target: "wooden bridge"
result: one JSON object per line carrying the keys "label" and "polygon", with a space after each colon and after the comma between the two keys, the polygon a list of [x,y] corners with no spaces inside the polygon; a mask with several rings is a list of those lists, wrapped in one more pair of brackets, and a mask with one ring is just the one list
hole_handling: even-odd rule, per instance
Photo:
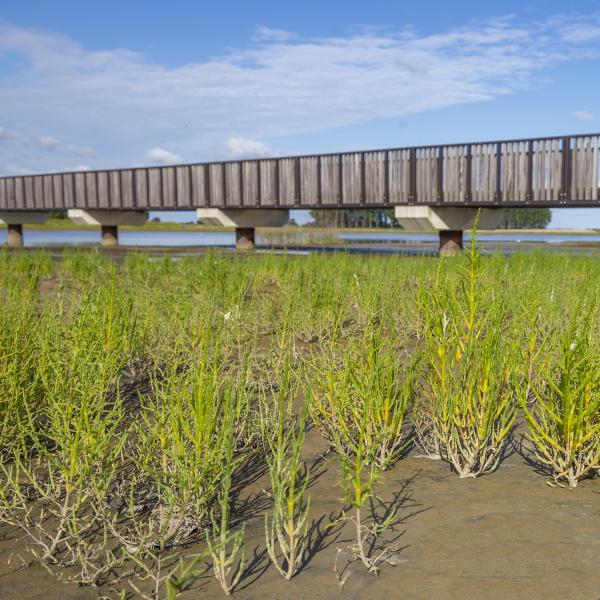
{"label": "wooden bridge", "polygon": [[465,206],[600,206],[599,182],[600,134],[513,140],[275,158],[126,169],[0,177],[0,210],[116,209],[121,210],[186,210],[209,207],[230,208],[368,208],[413,204]]}
{"label": "wooden bridge", "polygon": [[0,221],[4,210],[23,212],[77,209],[99,211],[126,211],[216,209],[256,209],[381,208],[399,206],[457,207],[566,207],[600,206],[599,170],[600,162],[600,134],[493,141],[247,160],[4,177],[0,178]]}

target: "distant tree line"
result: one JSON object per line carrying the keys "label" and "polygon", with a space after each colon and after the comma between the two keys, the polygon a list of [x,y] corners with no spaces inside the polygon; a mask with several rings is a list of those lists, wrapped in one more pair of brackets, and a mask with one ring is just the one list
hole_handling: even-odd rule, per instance
{"label": "distant tree line", "polygon": [[[310,214],[313,221],[308,225],[327,228],[401,228],[400,224],[395,218],[393,209],[330,209],[326,210],[311,210]],[[506,208],[499,228],[508,229],[542,229],[547,227],[551,220],[551,212],[549,208]]]}
{"label": "distant tree line", "polygon": [[548,208],[509,208],[505,210],[503,221],[500,228],[507,229],[545,229],[551,220],[551,210]]}
{"label": "distant tree line", "polygon": [[313,220],[312,226],[338,228],[380,228],[401,227],[395,218],[393,209],[339,209],[330,210],[311,210],[310,214]]}

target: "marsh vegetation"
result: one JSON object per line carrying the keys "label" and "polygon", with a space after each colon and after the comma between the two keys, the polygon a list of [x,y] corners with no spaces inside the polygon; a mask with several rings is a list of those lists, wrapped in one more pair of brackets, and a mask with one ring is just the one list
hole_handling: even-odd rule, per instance
{"label": "marsh vegetation", "polygon": [[[203,583],[212,575],[224,594],[234,594],[271,571],[287,581],[301,577],[317,554],[328,553],[333,584],[343,586],[360,567],[372,578],[389,569],[404,570],[396,526],[403,521],[403,489],[391,490],[387,473],[402,473],[409,453],[437,460],[435,464],[459,478],[493,478],[511,451],[522,457],[540,486],[575,488],[584,482],[597,488],[600,465],[600,349],[598,291],[600,264],[593,258],[543,255],[481,257],[474,244],[464,257],[444,261],[431,258],[259,255],[239,257],[217,255],[175,260],[130,253],[121,264],[94,252],[72,252],[55,262],[43,253],[0,253],[0,521],[5,540],[19,540],[11,564],[43,564],[56,578],[96,589],[100,597],[157,599],[201,596]],[[324,473],[333,474],[337,486],[326,504],[314,491]],[[263,538],[259,547],[247,543],[248,530]],[[305,443],[308,435],[321,439],[319,452]]]}

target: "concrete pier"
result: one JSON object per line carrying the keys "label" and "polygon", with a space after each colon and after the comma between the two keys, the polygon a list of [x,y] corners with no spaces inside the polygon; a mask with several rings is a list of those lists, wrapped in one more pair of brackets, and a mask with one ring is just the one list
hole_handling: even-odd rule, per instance
{"label": "concrete pier", "polygon": [[0,210],[0,224],[7,224],[7,245],[10,247],[19,247],[23,246],[23,225],[30,224],[41,224],[47,220],[49,213],[44,211],[6,211]]}
{"label": "concrete pier", "polygon": [[463,230],[439,230],[439,254],[448,256],[460,253],[463,249]]}
{"label": "concrete pier", "polygon": [[118,246],[118,226],[112,225],[101,225],[101,246]]}
{"label": "concrete pier", "polygon": [[236,241],[236,250],[251,250],[255,249],[255,228],[250,228],[239,227],[235,229]]}
{"label": "concrete pier", "polygon": [[439,237],[439,255],[454,255],[461,252],[463,247],[463,231],[471,229],[474,225],[479,209],[479,216],[478,229],[494,229],[498,227],[502,219],[504,210],[497,208],[481,208],[416,206],[395,206],[395,217],[405,229],[421,231],[437,230]]}
{"label": "concrete pier", "polygon": [[278,227],[284,225],[289,220],[289,211],[285,209],[224,209],[208,208],[197,210],[197,218],[205,224],[235,228],[236,242],[236,250],[245,251],[255,249],[255,227]]}
{"label": "concrete pier", "polygon": [[23,224],[7,224],[7,245],[10,247],[19,247],[23,246]]}
{"label": "concrete pier", "polygon": [[126,211],[114,210],[94,210],[68,209],[68,217],[74,222],[81,225],[91,225],[100,226],[101,230],[101,246],[117,246],[119,242],[118,229],[119,225],[143,225],[147,220],[147,213],[144,211],[136,211],[130,210]]}

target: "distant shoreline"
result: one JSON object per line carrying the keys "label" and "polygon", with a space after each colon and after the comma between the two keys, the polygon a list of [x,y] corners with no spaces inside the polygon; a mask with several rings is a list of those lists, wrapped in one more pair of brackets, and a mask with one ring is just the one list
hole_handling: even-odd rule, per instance
{"label": "distant shoreline", "polygon": [[[283,227],[258,227],[257,230],[267,231],[271,233],[293,234],[322,232],[331,234],[340,233],[395,233],[400,234],[405,233],[409,234],[418,233],[435,233],[435,230],[424,231],[408,229],[388,228],[329,228],[306,226],[285,226]],[[152,221],[140,226],[119,226],[122,231],[171,231],[194,232],[222,232],[233,231],[235,228],[204,225],[189,223],[161,222]],[[590,229],[549,229],[506,229],[480,230],[480,232],[489,235],[522,234],[570,235],[600,235],[600,230]],[[45,223],[25,226],[32,229],[73,230],[97,230],[98,226],[88,225],[79,225],[68,219],[50,219]],[[0,225],[0,228],[5,228],[5,225]],[[464,230],[466,234],[470,230]]]}

